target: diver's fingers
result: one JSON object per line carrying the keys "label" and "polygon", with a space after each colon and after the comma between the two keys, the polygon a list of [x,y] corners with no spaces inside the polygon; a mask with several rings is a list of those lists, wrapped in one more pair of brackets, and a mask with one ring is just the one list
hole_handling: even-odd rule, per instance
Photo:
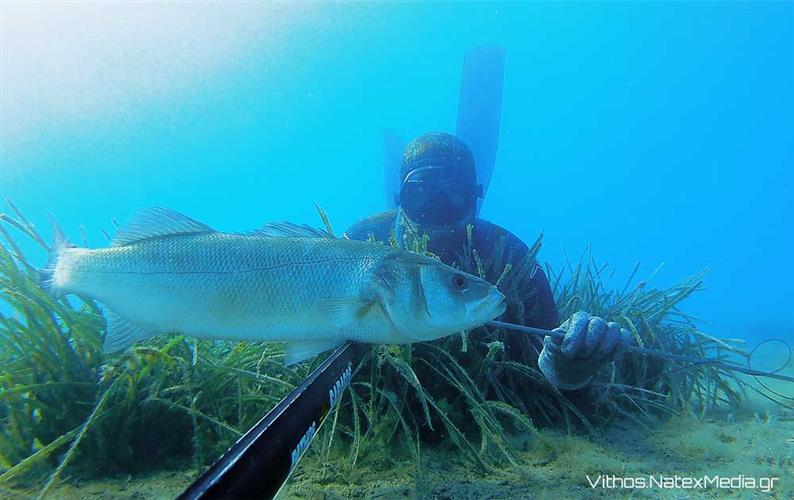
{"label": "diver's fingers", "polygon": [[566,331],[562,326],[550,331],[553,333],[559,334],[559,336],[555,335],[555,336],[548,335],[543,338],[545,339],[549,339],[558,346],[561,346],[565,333],[566,335]]}
{"label": "diver's fingers", "polygon": [[617,347],[622,341],[621,326],[615,322],[606,323],[607,331],[597,349],[597,356],[605,359],[614,355]]}
{"label": "diver's fingers", "polygon": [[559,343],[560,341],[557,337],[549,336],[545,336],[543,342],[543,349],[549,352],[557,355],[560,351]]}
{"label": "diver's fingers", "polygon": [[584,341],[577,356],[584,357],[589,357],[596,349],[602,341],[607,332],[607,323],[601,318],[596,316],[592,316],[588,323]]}
{"label": "diver's fingers", "polygon": [[551,339],[557,346],[561,345],[564,337],[568,330],[568,326],[571,322],[571,318],[566,319],[561,325],[551,331],[559,335],[549,336],[544,337]]}
{"label": "diver's fingers", "polygon": [[635,342],[635,338],[631,331],[621,327],[620,332],[620,341],[612,357],[618,357],[623,355],[629,347],[633,346]]}
{"label": "diver's fingers", "polygon": [[584,341],[587,331],[587,326],[591,316],[587,313],[580,311],[573,314],[567,323],[565,336],[560,347],[563,354],[567,357],[574,357],[577,353]]}

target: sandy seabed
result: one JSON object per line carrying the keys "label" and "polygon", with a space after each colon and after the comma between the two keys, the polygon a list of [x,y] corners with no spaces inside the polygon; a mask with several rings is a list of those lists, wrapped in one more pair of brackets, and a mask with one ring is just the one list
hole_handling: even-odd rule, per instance
{"label": "sandy seabed", "polygon": [[[519,498],[695,498],[794,498],[794,410],[779,409],[759,412],[755,416],[741,419],[700,420],[691,416],[673,418],[649,428],[614,428],[598,436],[572,436],[552,430],[541,430],[534,436],[515,436],[512,443],[519,451],[519,462],[488,473],[477,470],[455,453],[423,449],[420,468],[413,462],[384,462],[355,468],[324,462],[317,453],[309,453],[281,493],[280,498],[337,499],[354,497],[367,498],[425,498],[448,499]],[[66,482],[58,486],[48,498],[81,499],[137,499],[172,498],[180,493],[195,475],[192,471],[161,471],[145,476],[115,478],[100,481]],[[702,487],[696,482],[715,475],[730,483],[727,488]],[[658,482],[643,488],[638,482],[641,478],[648,482],[652,476]],[[19,491],[20,497],[35,496],[35,490]],[[773,478],[777,478],[772,488],[764,487]],[[684,488],[684,478],[690,478],[690,487]],[[6,491],[11,499],[15,492]]]}

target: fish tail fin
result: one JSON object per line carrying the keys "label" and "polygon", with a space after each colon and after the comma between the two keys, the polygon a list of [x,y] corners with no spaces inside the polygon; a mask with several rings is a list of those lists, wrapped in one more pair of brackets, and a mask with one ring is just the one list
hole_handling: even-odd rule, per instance
{"label": "fish tail fin", "polygon": [[76,247],[67,238],[51,214],[48,214],[53,230],[53,243],[50,249],[47,263],[44,268],[39,271],[39,279],[41,288],[47,292],[53,294],[54,292],[53,286],[58,260],[65,249]]}

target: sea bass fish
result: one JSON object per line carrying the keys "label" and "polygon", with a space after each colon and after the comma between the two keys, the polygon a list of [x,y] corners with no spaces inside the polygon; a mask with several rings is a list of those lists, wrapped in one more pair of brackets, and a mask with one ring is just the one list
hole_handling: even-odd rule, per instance
{"label": "sea bass fish", "polygon": [[42,272],[42,285],[53,292],[81,294],[103,304],[107,325],[103,351],[112,352],[126,348],[134,342],[162,333],[175,332],[202,338],[287,342],[286,364],[296,363],[348,341],[379,343],[412,343],[432,340],[483,324],[505,312],[504,296],[490,283],[455,269],[435,259],[380,244],[333,237],[328,232],[301,225],[274,222],[250,233],[223,233],[169,209],[158,208],[141,211],[117,233],[110,248],[93,249],[78,248],[68,242],[57,225],[53,223],[55,240],[47,267]]}

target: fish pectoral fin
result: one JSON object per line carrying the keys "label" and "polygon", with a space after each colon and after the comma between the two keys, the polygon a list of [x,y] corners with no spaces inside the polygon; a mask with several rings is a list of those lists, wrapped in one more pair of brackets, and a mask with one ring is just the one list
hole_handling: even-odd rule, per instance
{"label": "fish pectoral fin", "polygon": [[373,305],[375,301],[370,301],[358,299],[321,299],[319,306],[320,312],[324,321],[334,327],[341,328],[356,320],[364,317]]}
{"label": "fish pectoral fin", "polygon": [[110,309],[105,308],[104,313],[106,320],[106,332],[103,347],[103,354],[124,350],[136,341],[154,336],[156,333],[133,324]]}
{"label": "fish pectoral fin", "polygon": [[328,350],[333,349],[341,345],[342,341],[338,340],[325,340],[297,341],[291,342],[287,344],[285,354],[285,365],[290,366],[308,359]]}

